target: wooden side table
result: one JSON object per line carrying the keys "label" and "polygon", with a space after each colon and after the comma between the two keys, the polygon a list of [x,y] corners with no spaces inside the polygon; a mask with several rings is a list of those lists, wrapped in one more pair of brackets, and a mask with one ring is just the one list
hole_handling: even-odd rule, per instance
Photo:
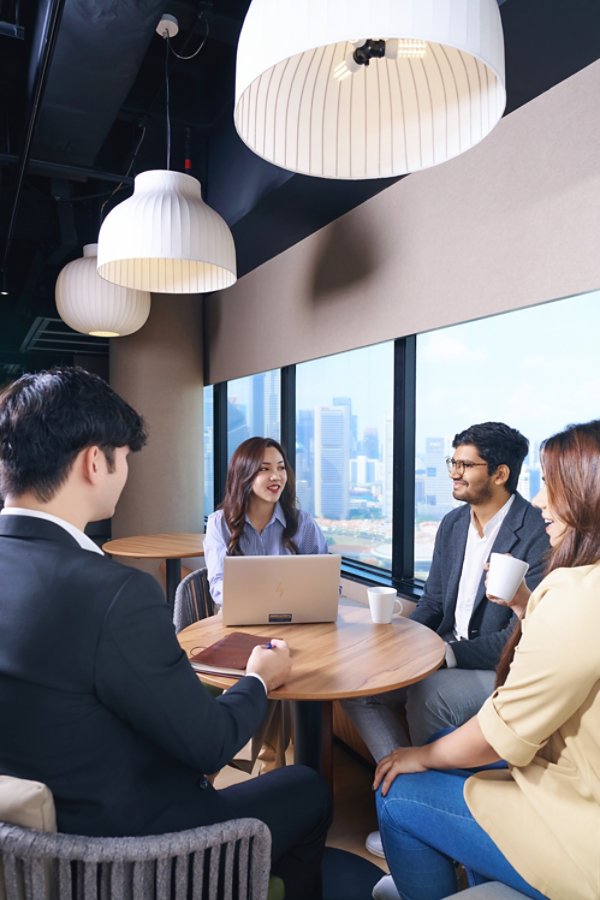
{"label": "wooden side table", "polygon": [[112,556],[142,559],[166,559],[166,595],[167,601],[172,609],[176,589],[181,577],[181,558],[203,556],[203,535],[198,533],[164,533],[162,534],[144,535],[120,538],[109,541],[103,545],[102,550]]}

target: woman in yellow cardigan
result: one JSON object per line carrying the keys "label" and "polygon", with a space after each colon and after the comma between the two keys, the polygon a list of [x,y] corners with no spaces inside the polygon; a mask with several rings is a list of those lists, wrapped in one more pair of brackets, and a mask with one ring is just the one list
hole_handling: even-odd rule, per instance
{"label": "woman in yellow cardigan", "polygon": [[[476,716],[455,731],[424,747],[399,748],[380,762],[375,774],[380,831],[396,889],[405,900],[436,900],[456,891],[453,859],[464,864],[475,883],[497,879],[533,898],[549,897],[553,900],[599,900],[600,888],[600,421],[572,426],[544,442],[541,459],[545,483],[534,502],[542,511],[551,545],[547,575],[530,597],[522,586],[510,603],[524,621],[507,675]],[[456,770],[489,765],[503,758],[509,766],[474,773]],[[376,886],[374,897],[392,897],[389,886]]]}

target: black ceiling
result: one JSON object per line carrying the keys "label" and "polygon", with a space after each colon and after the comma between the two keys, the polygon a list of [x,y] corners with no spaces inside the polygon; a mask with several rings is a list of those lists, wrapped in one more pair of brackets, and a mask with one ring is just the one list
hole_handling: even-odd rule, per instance
{"label": "black ceiling", "polygon": [[[163,11],[176,16],[181,29],[172,46],[182,55],[191,54],[206,39],[200,52],[188,62],[170,57],[172,168],[180,170],[189,149],[195,175],[202,181],[205,200],[226,218],[234,234],[240,276],[386,187],[393,181],[339,182],[294,175],[260,160],[237,138],[232,121],[236,44],[249,0],[0,0],[0,266],[5,264],[10,295],[0,297],[0,376],[72,359],[75,348],[61,335],[51,335],[46,320],[56,318],[53,287],[61,267],[81,254],[82,244],[95,242],[101,216],[126,196],[134,174],[149,168],[165,168],[165,43],[154,31]],[[501,5],[506,50],[507,114],[587,65],[600,56],[600,3],[596,0],[505,0]]]}

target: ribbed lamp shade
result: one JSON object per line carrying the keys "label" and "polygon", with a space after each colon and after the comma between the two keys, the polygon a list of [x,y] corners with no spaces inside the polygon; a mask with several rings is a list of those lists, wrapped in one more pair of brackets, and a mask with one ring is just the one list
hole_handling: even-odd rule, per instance
{"label": "ribbed lamp shade", "polygon": [[232,235],[225,221],[202,200],[199,181],[189,175],[163,170],[143,172],[135,178],[133,195],[113,209],[102,224],[99,236],[98,275],[120,286],[156,292],[182,294],[215,291],[231,286],[237,279],[235,249]]}
{"label": "ribbed lamp shade", "polygon": [[115,337],[128,335],[140,329],[146,321],[150,313],[151,298],[148,292],[121,288],[102,279],[97,275],[97,244],[88,244],[83,247],[83,257],[68,263],[59,274],[55,288],[56,305],[60,316],[67,325],[81,333],[102,337]]}
{"label": "ribbed lamp shade", "polygon": [[[506,103],[503,37],[497,0],[270,0],[252,0],[242,29],[238,46],[234,119],[239,135],[255,153],[288,170],[328,178],[361,179],[399,175],[437,165],[471,148],[490,132],[502,115]],[[385,54],[360,66],[353,55],[366,40],[385,41]]]}

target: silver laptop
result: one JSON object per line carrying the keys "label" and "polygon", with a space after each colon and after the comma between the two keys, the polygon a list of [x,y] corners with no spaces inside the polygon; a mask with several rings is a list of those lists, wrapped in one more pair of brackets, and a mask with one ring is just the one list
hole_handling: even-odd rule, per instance
{"label": "silver laptop", "polygon": [[283,555],[279,556],[226,556],[224,561],[222,614],[224,625],[292,624],[336,621],[339,600],[340,555]]}

